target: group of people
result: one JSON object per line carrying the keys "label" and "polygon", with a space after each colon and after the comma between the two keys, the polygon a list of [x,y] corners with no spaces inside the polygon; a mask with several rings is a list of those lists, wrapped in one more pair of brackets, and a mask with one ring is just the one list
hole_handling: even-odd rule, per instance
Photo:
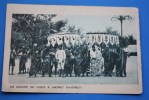
{"label": "group of people", "polygon": [[[68,77],[76,76],[74,77],[84,76],[86,73],[86,76],[99,76],[105,74],[105,76],[112,70],[108,68],[110,66],[109,64],[107,68],[107,62],[104,62],[109,58],[105,58],[103,54],[103,52],[105,52],[102,47],[97,45],[92,45],[90,48],[89,46],[85,41],[82,45],[66,46],[65,42],[59,45],[56,43],[54,46],[51,44],[47,46],[46,46],[41,50],[36,50],[36,48],[34,48],[33,53],[31,57],[31,64],[29,69],[26,68],[26,64],[28,57],[28,53],[24,50],[22,51],[22,55],[20,56],[19,67],[19,74],[29,73],[29,77],[34,76],[36,77],[37,74],[41,74],[43,78],[44,77],[48,74],[49,77],[52,77],[53,75],[61,77]],[[16,55],[14,50],[11,50],[10,54],[9,73],[10,75],[10,68],[12,76],[14,74],[13,72],[15,64],[15,59]]]}
{"label": "group of people", "polygon": [[[83,77],[86,72],[86,70],[89,66],[89,56],[87,46],[87,44],[83,45],[66,46],[66,44],[65,43],[59,44],[56,43],[54,46],[51,44],[45,47],[44,48],[44,49],[40,51],[38,49],[37,53],[35,50],[35,54],[31,59],[31,65],[29,73],[29,76],[36,76],[36,74],[41,73],[43,77],[48,73],[48,76],[51,77],[53,73],[56,77],[58,75],[60,77],[65,77],[69,76],[72,77],[74,72],[75,76],[80,76],[82,72],[83,73]],[[54,69],[54,73],[53,71]]]}

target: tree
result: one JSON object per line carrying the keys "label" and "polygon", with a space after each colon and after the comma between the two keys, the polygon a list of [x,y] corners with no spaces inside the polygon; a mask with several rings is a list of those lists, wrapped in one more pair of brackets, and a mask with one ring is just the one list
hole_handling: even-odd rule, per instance
{"label": "tree", "polygon": [[50,31],[54,33],[58,32],[62,32],[64,27],[66,26],[67,22],[67,20],[60,20],[56,22],[51,24],[52,25],[51,28],[52,30]]}
{"label": "tree", "polygon": [[106,33],[109,34],[114,35],[118,35],[118,34],[117,30],[113,30],[113,28],[112,27],[108,27],[107,29],[106,27]]}
{"label": "tree", "polygon": [[133,19],[133,17],[129,15],[117,15],[119,16],[115,16],[110,19],[113,21],[118,21],[116,20],[120,21],[121,27],[121,36],[123,36],[123,21],[127,20],[132,21]]}
{"label": "tree", "polygon": [[85,36],[84,35],[82,32],[84,30],[80,27],[78,28],[77,29],[75,25],[69,25],[67,29],[67,32],[75,33],[79,35],[80,35],[81,39]]}
{"label": "tree", "polygon": [[69,25],[67,29],[68,32],[76,33],[80,35],[83,35],[81,34],[83,30],[80,26],[78,29],[75,25]]}
{"label": "tree", "polygon": [[[25,41],[25,44],[32,48],[33,48],[34,44],[37,44],[38,47],[41,48],[41,46],[46,45],[47,39],[47,38],[50,34],[54,34],[56,30],[56,32],[62,31],[62,28],[68,23],[64,20],[61,20],[57,22],[52,22],[52,18],[56,17],[56,14],[36,14],[38,15],[30,14],[13,14],[12,17],[13,21],[12,22],[12,38],[13,36],[12,40],[13,42],[16,41],[21,40]],[[17,33],[17,35],[13,34],[16,33]],[[23,44],[18,44],[21,45]]]}
{"label": "tree", "polygon": [[134,39],[133,35],[129,35],[131,36],[128,36],[129,42],[129,44],[134,45],[137,43],[136,39]]}
{"label": "tree", "polygon": [[75,28],[77,27],[74,25],[69,25],[67,29],[68,32],[72,32],[72,33],[76,32]]}

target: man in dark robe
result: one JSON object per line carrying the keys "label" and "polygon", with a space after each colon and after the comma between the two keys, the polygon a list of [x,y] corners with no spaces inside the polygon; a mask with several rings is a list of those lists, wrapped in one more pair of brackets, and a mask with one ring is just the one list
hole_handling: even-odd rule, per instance
{"label": "man in dark robe", "polygon": [[71,65],[72,67],[70,60],[71,62],[71,52],[69,48],[67,51],[66,49],[66,55],[65,68],[64,68],[66,73],[66,77],[67,77],[69,73],[70,77],[72,76],[71,73],[72,73],[71,70]]}
{"label": "man in dark robe", "polygon": [[90,56],[87,46],[87,44],[84,44],[83,47],[81,54],[81,58],[83,59],[81,63],[81,71],[83,75],[82,76],[84,77],[85,72],[88,77],[88,74],[87,69],[89,69],[90,65],[89,54]]}
{"label": "man in dark robe", "polygon": [[36,53],[35,58],[36,56],[36,67],[37,73],[40,72],[41,72],[41,60],[42,56],[41,55],[41,51],[40,50]]}
{"label": "man in dark robe", "polygon": [[81,47],[77,46],[75,53],[74,67],[75,76],[78,76],[79,77],[81,73],[81,64],[82,60],[81,55]]}
{"label": "man in dark robe", "polygon": [[48,49],[49,49],[49,57],[50,55],[49,60],[49,77],[51,77],[52,73],[53,66],[55,61],[56,61],[55,56],[55,50],[54,46],[50,43],[50,45]]}
{"label": "man in dark robe", "polygon": [[[57,62],[54,56],[54,63],[55,71],[54,72],[56,78],[57,70]],[[58,48],[58,45],[57,40],[54,46],[54,52],[55,54]]]}
{"label": "man in dark robe", "polygon": [[16,55],[14,51],[12,50],[11,49],[10,56],[9,69],[9,76],[10,74],[10,66],[11,68],[11,75],[15,74],[13,73],[15,64],[15,59]]}
{"label": "man in dark robe", "polygon": [[24,51],[20,59],[19,66],[19,73],[20,75],[23,70],[23,74],[26,73],[26,68],[27,56],[25,52]]}
{"label": "man in dark robe", "polygon": [[45,75],[48,71],[49,66],[48,63],[49,65],[48,61],[49,61],[47,57],[43,57],[42,66],[42,77],[45,77]]}
{"label": "man in dark robe", "polygon": [[33,74],[36,78],[37,69],[36,71],[36,58],[37,57],[33,56],[31,58],[31,64],[29,73],[29,77],[31,77]]}
{"label": "man in dark robe", "polygon": [[116,76],[119,77],[120,76],[121,77],[125,76],[123,77],[126,77],[126,70],[127,56],[127,51],[126,53],[123,49],[119,48],[117,50],[118,54],[117,52],[118,59],[117,57],[115,64],[116,64]]}
{"label": "man in dark robe", "polygon": [[102,55],[104,59],[104,71],[105,75],[103,76],[110,76],[111,77],[112,76],[112,72],[114,67],[114,56],[115,58],[113,51],[112,53],[108,47],[106,47],[102,53]]}

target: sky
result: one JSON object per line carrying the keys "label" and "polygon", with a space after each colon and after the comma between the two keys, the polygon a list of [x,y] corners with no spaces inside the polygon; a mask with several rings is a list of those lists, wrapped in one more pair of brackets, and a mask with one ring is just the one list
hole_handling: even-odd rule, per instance
{"label": "sky", "polygon": [[[97,16],[93,15],[95,16],[89,15],[57,15],[56,17],[51,20],[54,21],[63,20],[67,19],[68,21],[68,23],[66,27],[70,25],[77,25],[75,26],[79,28],[80,26],[83,30],[83,33],[92,32],[105,32],[106,30],[106,28],[111,27],[114,29],[112,30],[117,30],[120,34],[121,29],[120,26],[120,22],[118,21],[111,21],[111,18],[115,15],[111,16]],[[131,21],[124,21],[123,26],[123,36],[133,35],[135,39],[136,37],[136,29],[135,31],[136,27],[136,25],[135,16],[133,20],[134,21],[129,22]]]}

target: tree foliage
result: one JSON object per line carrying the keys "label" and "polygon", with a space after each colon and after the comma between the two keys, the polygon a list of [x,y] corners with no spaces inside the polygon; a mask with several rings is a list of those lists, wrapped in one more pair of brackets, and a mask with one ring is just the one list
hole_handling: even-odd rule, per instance
{"label": "tree foliage", "polygon": [[106,27],[106,32],[105,33],[113,35],[119,35],[117,30],[113,30],[113,28],[112,27],[108,27],[107,29]]}
{"label": "tree foliage", "polygon": [[110,19],[113,21],[119,21],[121,25],[121,36],[123,36],[123,23],[126,19],[127,20],[131,22],[133,19],[133,17],[129,15],[117,15],[116,17],[116,15]]}
{"label": "tree foliage", "polygon": [[137,42],[135,38],[131,35],[127,37],[129,38],[129,44],[133,45],[137,44]]}
{"label": "tree foliage", "polygon": [[81,35],[81,34],[83,30],[80,26],[78,29],[75,25],[69,25],[67,29],[68,32],[76,33],[77,34]]}
{"label": "tree foliage", "polygon": [[[56,32],[61,32],[63,28],[64,28],[67,23],[67,21],[65,20],[61,20],[56,22],[52,22],[52,18],[56,17],[56,15],[54,14],[36,14],[38,15],[30,14],[13,14],[12,17],[13,21],[12,22],[12,40],[13,42],[11,43],[15,43],[14,42],[19,40],[20,41],[23,43],[23,41],[27,42],[26,43],[26,45],[30,45],[32,47],[34,43],[37,43],[38,45],[42,44],[46,44],[47,36],[51,35],[49,34],[54,34]],[[25,44],[23,44],[21,44],[23,45]]]}
{"label": "tree foliage", "polygon": [[51,24],[51,31],[49,32],[53,33],[58,32],[62,32],[63,31],[65,26],[66,26],[67,22],[67,20],[60,20],[56,22]]}

